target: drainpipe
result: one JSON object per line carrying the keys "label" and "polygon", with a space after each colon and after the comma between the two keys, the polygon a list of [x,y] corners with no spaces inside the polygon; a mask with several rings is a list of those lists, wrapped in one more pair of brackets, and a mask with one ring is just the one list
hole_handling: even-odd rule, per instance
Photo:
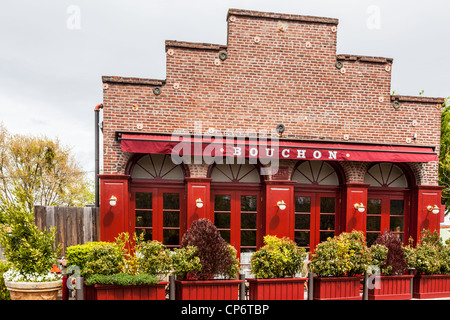
{"label": "drainpipe", "polygon": [[95,114],[95,207],[99,207],[99,176],[98,178],[99,172],[99,132],[100,128],[99,117],[100,109],[104,108],[103,107],[103,104],[99,104],[94,108]]}

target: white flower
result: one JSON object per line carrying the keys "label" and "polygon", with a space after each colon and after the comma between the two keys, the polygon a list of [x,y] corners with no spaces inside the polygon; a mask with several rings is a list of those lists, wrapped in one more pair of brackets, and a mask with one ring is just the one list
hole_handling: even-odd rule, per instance
{"label": "white flower", "polygon": [[28,274],[24,274],[18,271],[13,269],[9,269],[9,270],[4,273],[3,272],[3,277],[6,281],[17,282],[39,282],[56,281],[61,279],[61,275],[59,275],[49,272],[46,274],[39,274],[35,272],[36,273]]}

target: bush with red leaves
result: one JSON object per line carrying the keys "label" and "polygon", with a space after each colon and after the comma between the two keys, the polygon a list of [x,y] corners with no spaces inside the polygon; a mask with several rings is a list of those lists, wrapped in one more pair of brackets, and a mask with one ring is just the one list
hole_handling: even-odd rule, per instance
{"label": "bush with red leaves", "polygon": [[383,262],[381,267],[385,274],[399,274],[407,268],[407,260],[401,239],[395,234],[391,230],[387,230],[377,238],[374,244],[386,246],[388,250],[386,258]]}

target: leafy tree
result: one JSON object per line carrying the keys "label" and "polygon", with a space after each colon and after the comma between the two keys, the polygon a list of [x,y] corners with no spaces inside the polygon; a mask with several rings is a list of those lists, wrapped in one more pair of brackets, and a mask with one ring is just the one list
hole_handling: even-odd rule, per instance
{"label": "leafy tree", "polygon": [[44,136],[33,136],[9,133],[4,126],[0,124],[0,210],[3,211],[14,203],[24,203],[31,213],[34,205],[53,206],[81,206],[93,202],[93,195],[86,175],[74,158],[70,149],[61,145],[58,139],[52,140]]}
{"label": "leafy tree", "polygon": [[441,137],[440,146],[439,169],[439,184],[445,187],[442,191],[442,203],[446,205],[447,208],[450,208],[450,97],[447,97],[443,105],[441,120]]}

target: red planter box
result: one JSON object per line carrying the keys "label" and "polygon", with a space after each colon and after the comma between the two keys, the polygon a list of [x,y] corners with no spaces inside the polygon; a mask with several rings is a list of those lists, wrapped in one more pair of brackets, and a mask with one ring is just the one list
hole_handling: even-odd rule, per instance
{"label": "red planter box", "polygon": [[377,276],[375,281],[380,281],[380,288],[368,289],[368,300],[410,300],[412,297],[410,290],[411,279],[413,278],[413,275],[394,275],[390,276]]}
{"label": "red planter box", "polygon": [[85,286],[85,299],[88,300],[166,300],[165,287],[170,282],[160,282],[155,285],[136,285],[130,286],[108,285],[97,285]]}
{"label": "red planter box", "polygon": [[304,300],[305,284],[308,278],[290,278],[268,279],[252,279],[250,278],[245,280],[247,280],[249,284],[249,300]]}
{"label": "red planter box", "polygon": [[314,289],[313,298],[315,300],[362,300],[360,293],[360,281],[361,277],[315,277],[313,280],[313,285]]}
{"label": "red planter box", "polygon": [[239,296],[239,286],[242,282],[242,280],[211,280],[199,281],[201,280],[193,281],[180,281],[176,280],[176,300],[238,300]]}
{"label": "red planter box", "polygon": [[450,297],[450,275],[415,275],[413,282],[413,298],[421,299]]}

